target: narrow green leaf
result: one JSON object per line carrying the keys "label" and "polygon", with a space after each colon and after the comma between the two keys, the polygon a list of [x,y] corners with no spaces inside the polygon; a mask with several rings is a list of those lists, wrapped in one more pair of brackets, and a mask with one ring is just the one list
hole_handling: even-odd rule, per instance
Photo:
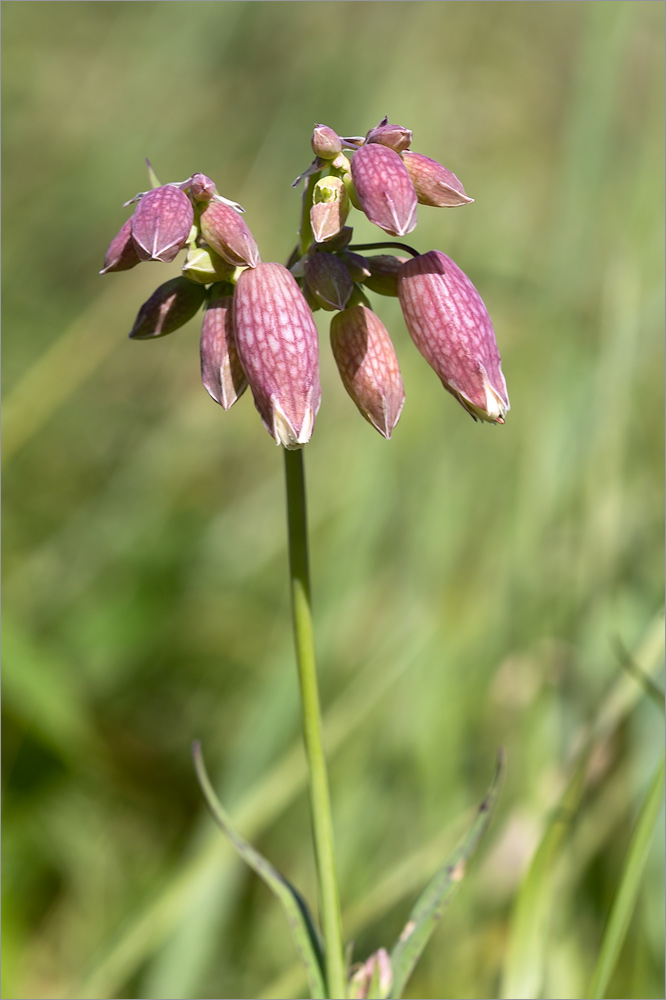
{"label": "narrow green leaf", "polygon": [[155,173],[150,161],[146,157],[146,164],[151,185],[152,188],[156,188],[161,186],[161,184]]}
{"label": "narrow green leaf", "polygon": [[504,768],[504,752],[499,751],[495,775],[490,787],[477,812],[476,818],[462,843],[442,868],[437,872],[421,895],[411,912],[409,919],[398,941],[391,952],[391,964],[393,977],[390,998],[399,998],[414,968],[443,913],[445,907],[453,897],[466,871],[467,864],[487,827],[499,793],[501,779]]}
{"label": "narrow green leaf", "polygon": [[591,1000],[601,1000],[605,997],[610,978],[620,953],[639,890],[641,880],[664,797],[664,782],[666,774],[665,760],[663,756],[641,808],[632,838],[617,893],[613,902],[597,963],[587,995]]}
{"label": "narrow green leaf", "polygon": [[305,900],[280,872],[235,830],[227,814],[216,795],[204,765],[200,744],[196,742],[193,746],[193,755],[195,770],[207,804],[215,821],[247,864],[257,873],[278,898],[284,909],[298,951],[306,970],[313,1000],[324,1000],[327,996],[323,970],[324,966],[322,949],[319,937]]}
{"label": "narrow green leaf", "polygon": [[552,812],[550,821],[533,858],[527,875],[519,891],[505,963],[501,997],[516,1000],[534,1000],[541,995],[544,961],[548,945],[552,897],[552,882],[555,864],[565,837],[577,812],[584,787],[589,755],[589,751],[580,757],[573,775],[558,805]]}
{"label": "narrow green leaf", "polygon": [[623,645],[618,636],[614,641],[615,648],[619,661],[625,670],[634,677],[643,687],[646,693],[651,699],[660,709],[663,714],[665,710],[665,693],[657,683],[646,673],[636,663],[633,658]]}

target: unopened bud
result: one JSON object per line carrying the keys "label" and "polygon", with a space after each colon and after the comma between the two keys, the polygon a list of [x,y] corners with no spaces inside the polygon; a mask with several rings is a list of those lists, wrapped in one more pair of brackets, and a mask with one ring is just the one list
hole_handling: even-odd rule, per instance
{"label": "unopened bud", "polygon": [[340,310],[345,308],[354,287],[349,271],[341,260],[333,254],[326,252],[317,252],[308,258],[305,264],[305,276],[309,286],[319,303],[326,310]]}
{"label": "unopened bud", "polygon": [[215,194],[216,190],[214,182],[208,177],[201,173],[196,173],[191,177],[190,188],[190,192],[192,199],[196,202],[209,202]]}
{"label": "unopened bud", "polygon": [[386,146],[398,152],[401,152],[408,149],[411,144],[413,136],[412,131],[404,127],[389,123],[386,115],[379,124],[368,132],[366,136],[366,143],[378,143]]}
{"label": "unopened bud", "polygon": [[183,274],[192,281],[203,284],[209,284],[226,280],[232,276],[236,269],[234,265],[229,263],[209,248],[192,245],[189,249],[182,267]]}
{"label": "unopened bud", "polygon": [[470,203],[474,200],[466,194],[462,184],[455,174],[449,171],[436,161],[420,154],[409,151],[403,154],[403,162],[414,186],[419,204],[435,207],[455,207]]}
{"label": "unopened bud", "polygon": [[399,154],[388,147],[377,143],[363,145],[353,156],[351,170],[355,191],[362,209],[369,220],[391,235],[402,236],[412,231],[417,225],[417,198],[411,181]]}
{"label": "unopened bud", "polygon": [[201,231],[206,241],[216,253],[235,266],[246,266],[255,267],[261,260],[255,239],[240,214],[228,205],[212,200],[202,212],[200,221]]}
{"label": "unopened bud", "polygon": [[128,270],[140,263],[140,259],[137,253],[132,237],[132,219],[128,218],[110,244],[104,256],[104,266],[99,274]]}
{"label": "unopened bud", "polygon": [[319,243],[327,241],[337,235],[343,227],[349,212],[349,200],[344,182],[339,177],[329,176],[317,181],[314,187],[313,196],[313,204],[310,210],[310,221],[315,241]]}
{"label": "unopened bud", "polygon": [[469,279],[453,261],[440,251],[431,251],[403,263],[398,279],[400,303],[408,330],[417,348],[440,378],[444,386],[474,418],[502,424],[510,405],[492,323],[483,301]]}
{"label": "unopened bud", "polygon": [[315,126],[311,141],[312,148],[315,155],[325,160],[332,160],[342,151],[342,141],[336,132],[332,128],[320,124]]}
{"label": "unopened bud", "polygon": [[363,305],[354,305],[334,316],[331,323],[331,342],[334,356],[345,388],[362,414],[382,435],[388,439],[397,423],[404,404],[404,389],[397,359],[391,340],[383,324],[372,310]]}
{"label": "unopened bud", "polygon": [[211,397],[227,411],[247,388],[247,381],[237,353],[233,324],[233,295],[224,293],[230,290],[230,286],[223,283],[211,290],[211,296],[207,304],[202,325],[200,351],[202,382]]}
{"label": "unopened bud", "polygon": [[398,275],[400,267],[408,258],[389,255],[377,255],[365,258],[370,276],[363,281],[364,285],[370,290],[385,296],[398,296]]}
{"label": "unopened bud", "polygon": [[185,245],[189,237],[193,221],[193,208],[189,198],[180,188],[174,185],[164,185],[145,193],[139,201],[131,221],[132,235],[140,260],[158,260],[164,262],[171,262]]}
{"label": "unopened bud", "polygon": [[205,288],[180,276],[172,279],[159,286],[153,294],[141,307],[129,336],[133,339],[150,339],[166,335],[181,327],[194,316],[205,300],[206,295]]}
{"label": "unopened bud", "polygon": [[234,297],[234,329],[238,354],[264,425],[278,443],[289,449],[298,449],[310,439],[321,399],[318,360],[318,344],[317,331],[311,312],[295,279],[285,267],[276,263],[258,263],[256,267],[243,271],[238,280]]}

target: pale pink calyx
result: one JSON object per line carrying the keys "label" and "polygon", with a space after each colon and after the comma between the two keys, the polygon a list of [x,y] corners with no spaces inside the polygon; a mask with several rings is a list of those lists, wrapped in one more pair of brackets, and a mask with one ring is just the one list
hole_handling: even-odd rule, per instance
{"label": "pale pink calyx", "polygon": [[441,379],[444,386],[474,418],[495,423],[503,423],[510,405],[493,326],[484,303],[471,281],[453,261],[440,251],[431,251],[408,261],[401,266],[398,279],[399,300],[408,330],[417,348]]}
{"label": "pale pink calyx", "polygon": [[166,184],[145,193],[140,199],[131,221],[132,238],[138,255],[141,260],[172,261],[188,241],[193,222],[193,208],[190,199],[177,185]]}
{"label": "pale pink calyx", "polygon": [[365,305],[354,305],[335,315],[331,323],[331,343],[333,352],[344,386],[361,413],[385,438],[389,439],[399,419],[405,400],[404,388],[396,354],[388,333],[377,315]]}
{"label": "pale pink calyx", "polygon": [[[201,332],[200,353],[202,382],[210,396],[227,411],[244,392],[248,384],[236,350],[232,311],[232,295],[223,293],[231,287],[222,282],[219,286],[213,285],[204,315]],[[216,288],[222,289],[222,294],[217,294]]]}
{"label": "pale pink calyx", "polygon": [[353,156],[351,164],[351,173],[358,202],[369,220],[391,235],[402,236],[412,231],[417,225],[417,196],[408,173],[399,154],[389,147],[376,143],[369,143],[360,148]]}
{"label": "pale pink calyx", "polygon": [[256,267],[243,271],[238,280],[234,296],[234,332],[239,357],[264,425],[278,443],[289,449],[299,448],[310,439],[321,400],[317,330],[309,307],[294,277],[283,265],[276,263],[259,263]]}

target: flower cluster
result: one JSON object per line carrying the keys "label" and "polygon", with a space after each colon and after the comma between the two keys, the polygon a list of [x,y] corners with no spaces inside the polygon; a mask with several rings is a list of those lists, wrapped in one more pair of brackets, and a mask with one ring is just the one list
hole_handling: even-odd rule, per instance
{"label": "flower cluster", "polygon": [[[371,307],[367,292],[398,297],[407,327],[416,346],[447,389],[474,418],[501,424],[510,405],[490,316],[468,277],[441,250],[420,254],[401,243],[352,244],[353,229],[346,223],[353,207],[390,236],[403,237],[417,225],[417,206],[453,207],[471,203],[458,177],[437,162],[410,149],[413,133],[384,119],[364,137],[342,137],[325,125],[316,126],[311,140],[315,159],[294,184],[306,181],[300,239],[286,266],[261,261],[256,242],[242,218],[242,207],[220,196],[210,178],[198,172],[183,182],[160,185],[149,166],[153,188],[129,201],[137,207],[108,247],[101,273],[126,270],[144,261],[172,262],[181,250],[186,252],[181,275],[163,283],[140,309],[129,337],[146,340],[172,332],[204,308],[201,338],[201,371],[204,386],[215,401],[228,410],[249,385],[263,423],[278,444],[297,449],[310,440],[321,399],[318,339],[313,313],[319,309],[335,312],[330,325],[331,346],[344,386],[363,416],[385,437],[389,439],[404,405],[404,390],[396,353],[386,328]],[[388,249],[401,252],[362,254],[357,251]]]}

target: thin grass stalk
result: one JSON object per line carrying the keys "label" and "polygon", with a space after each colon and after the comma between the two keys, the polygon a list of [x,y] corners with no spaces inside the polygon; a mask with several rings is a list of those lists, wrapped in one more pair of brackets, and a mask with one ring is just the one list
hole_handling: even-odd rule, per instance
{"label": "thin grass stalk", "polygon": [[301,697],[303,735],[309,774],[309,789],[314,838],[328,994],[332,998],[344,998],[346,994],[346,980],[339,896],[335,861],[332,819],[327,772],[323,745],[312,619],[307,530],[307,518],[303,455],[301,449],[291,451],[284,448],[287,507],[290,583],[294,636]]}

